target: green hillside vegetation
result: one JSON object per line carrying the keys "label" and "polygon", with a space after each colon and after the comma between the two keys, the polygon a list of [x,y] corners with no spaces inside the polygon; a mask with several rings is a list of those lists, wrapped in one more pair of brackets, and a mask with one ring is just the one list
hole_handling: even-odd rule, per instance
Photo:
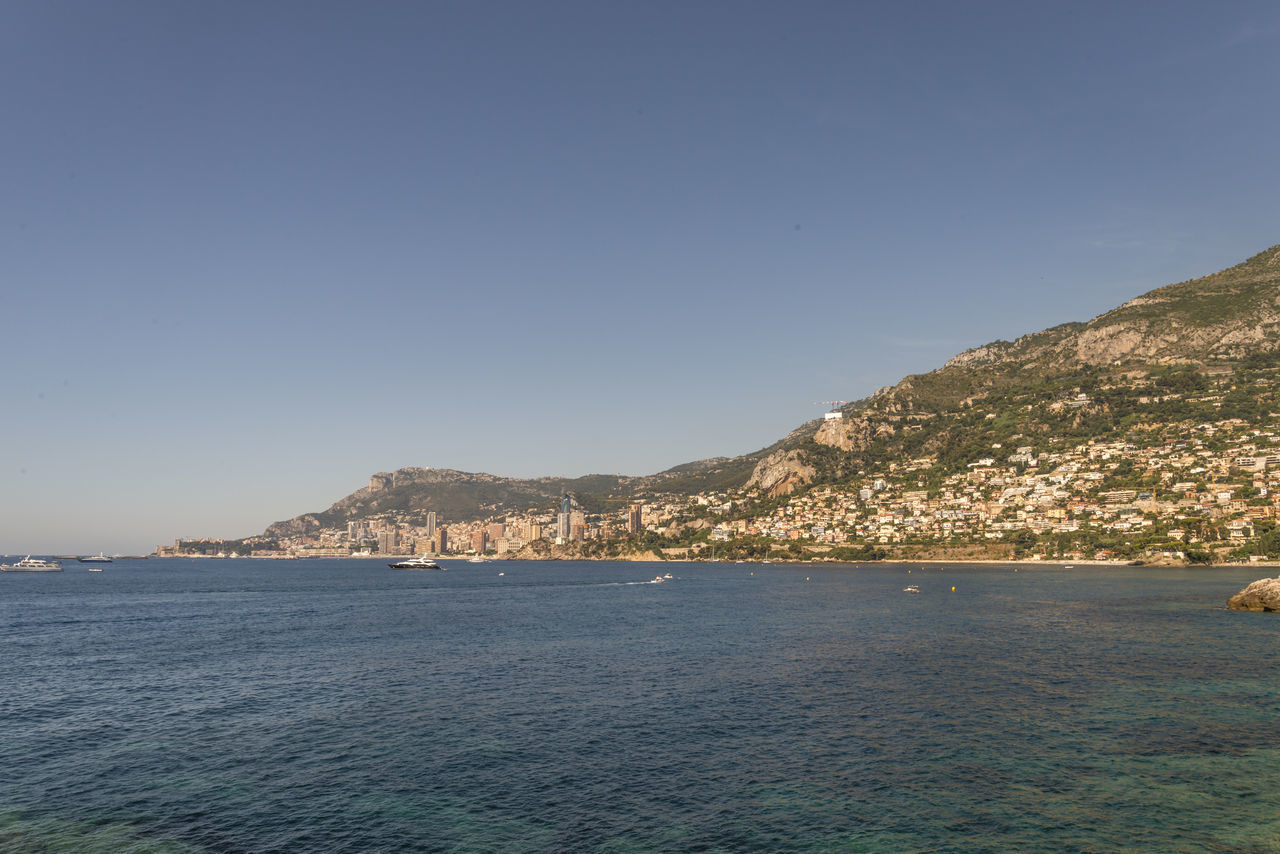
{"label": "green hillside vegetation", "polygon": [[708,492],[718,492],[740,488],[746,483],[759,460],[771,450],[771,448],[740,457],[719,459],[673,468],[653,478],[645,478],[643,483],[634,493],[637,498],[657,494],[670,494],[690,495]]}
{"label": "green hillside vegetation", "polygon": [[[1086,368],[1045,378],[1002,369],[987,372],[979,381],[972,370],[950,374],[962,380],[965,394],[953,397],[960,402],[944,407],[932,384],[913,382],[913,392],[924,387],[924,404],[935,414],[918,424],[876,405],[858,414],[862,417],[885,420],[897,427],[894,434],[877,440],[865,451],[847,453],[809,440],[800,445],[820,471],[815,485],[839,483],[861,470],[885,466],[894,461],[927,456],[936,458],[936,474],[950,474],[991,453],[992,445],[1033,444],[1040,450],[1058,451],[1095,438],[1123,439],[1135,425],[1184,425],[1236,417],[1252,424],[1265,424],[1280,406],[1275,393],[1280,354],[1264,353],[1234,365],[1216,364],[1212,375],[1193,365],[1155,366],[1142,371],[1114,374]],[[1088,395],[1088,403],[1077,407],[1071,403],[1080,394]]]}
{"label": "green hillside vegetation", "polygon": [[1265,306],[1274,306],[1280,275],[1280,265],[1276,261],[1276,246],[1230,268],[1198,279],[1166,286],[1147,293],[1139,300],[1111,311],[1099,318],[1108,322],[1159,321],[1175,321],[1197,327],[1215,326],[1233,318],[1246,317]]}

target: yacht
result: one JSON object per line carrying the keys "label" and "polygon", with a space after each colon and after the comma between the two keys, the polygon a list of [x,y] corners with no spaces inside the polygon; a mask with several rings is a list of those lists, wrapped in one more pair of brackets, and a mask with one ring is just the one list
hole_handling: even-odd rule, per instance
{"label": "yacht", "polygon": [[921,592],[918,586],[913,584],[914,585],[909,585],[903,589],[903,593],[918,594]]}
{"label": "yacht", "polygon": [[421,556],[387,564],[390,568],[397,569],[422,570],[435,570],[442,569],[435,560]]}
{"label": "yacht", "polygon": [[101,552],[97,556],[77,557],[78,562],[83,563],[110,563],[114,561]]}
{"label": "yacht", "polygon": [[14,564],[0,564],[0,571],[7,572],[62,572],[62,567],[59,562],[32,558],[28,556]]}

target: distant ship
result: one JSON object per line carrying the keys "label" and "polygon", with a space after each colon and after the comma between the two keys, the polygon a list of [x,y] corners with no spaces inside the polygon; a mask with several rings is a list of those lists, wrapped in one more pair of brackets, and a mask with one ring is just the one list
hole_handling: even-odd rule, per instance
{"label": "distant ship", "polygon": [[413,558],[388,564],[389,567],[394,569],[425,570],[437,570],[442,569],[434,560],[424,557]]}
{"label": "distant ship", "polygon": [[0,564],[0,572],[59,572],[63,570],[59,562],[32,558],[28,556],[15,564]]}
{"label": "distant ship", "polygon": [[98,556],[79,557],[77,560],[82,563],[109,563],[113,562],[111,558],[105,556],[101,551]]}

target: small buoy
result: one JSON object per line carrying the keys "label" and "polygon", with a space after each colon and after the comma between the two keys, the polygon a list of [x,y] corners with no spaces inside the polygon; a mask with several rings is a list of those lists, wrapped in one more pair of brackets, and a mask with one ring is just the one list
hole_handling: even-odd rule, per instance
{"label": "small buoy", "polygon": [[752,576],[754,576],[754,572],[753,571],[749,574]]}
{"label": "small buoy", "polygon": [[951,588],[952,592],[954,592],[956,588],[954,587],[956,586],[952,586]]}
{"label": "small buoy", "polygon": [[808,577],[805,578],[806,582],[807,582],[811,579]]}

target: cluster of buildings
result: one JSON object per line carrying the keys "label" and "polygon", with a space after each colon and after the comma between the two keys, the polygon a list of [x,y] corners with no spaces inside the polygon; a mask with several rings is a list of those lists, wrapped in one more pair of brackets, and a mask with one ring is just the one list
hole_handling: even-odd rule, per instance
{"label": "cluster of buildings", "polygon": [[644,507],[639,504],[629,504],[620,513],[588,516],[571,496],[564,495],[556,512],[532,512],[506,515],[498,520],[444,523],[434,511],[427,512],[424,520],[415,520],[406,512],[389,512],[347,522],[344,528],[330,528],[273,540],[270,545],[256,546],[253,538],[232,544],[220,539],[176,540],[172,546],[157,546],[156,556],[232,556],[231,548],[242,548],[246,557],[330,557],[425,554],[486,554],[509,555],[536,541],[562,545],[620,538],[644,530]]}
{"label": "cluster of buildings", "polygon": [[1280,433],[1275,429],[1255,429],[1239,419],[1226,419],[1166,437],[1164,428],[1131,431],[1128,442],[1093,441],[1057,452],[1040,451],[1033,445],[991,446],[989,454],[970,463],[965,471],[935,480],[931,475],[935,462],[930,456],[887,465],[884,471],[866,473],[842,488],[820,488],[797,496],[764,516],[719,522],[711,539],[725,541],[745,535],[830,544],[947,544],[1010,541],[1025,544],[1029,553],[1070,559],[1109,558],[1113,549],[1093,547],[1098,543],[1143,544],[1168,557],[1184,557],[1187,550],[1237,548],[1255,539],[1259,528],[1271,529],[1280,507]]}
{"label": "cluster of buildings", "polygon": [[[740,491],[651,497],[647,504],[624,504],[609,512],[588,514],[567,494],[554,510],[510,514],[482,521],[445,523],[434,511],[418,516],[393,511],[258,546],[238,540],[239,548],[256,556],[278,557],[471,553],[513,555],[533,544],[553,546],[626,541],[648,533],[672,546],[761,538],[781,544],[798,542],[812,552],[835,546],[891,546],[1014,543],[1025,554],[1072,559],[1107,559],[1117,550],[1132,558],[1132,546],[1173,558],[1192,552],[1238,552],[1274,527],[1280,507],[1280,426],[1261,428],[1230,418],[1208,423],[1130,429],[1125,441],[1094,440],[1068,448],[1050,438],[1043,449],[1016,433],[1008,443],[995,443],[962,471],[942,476],[932,456],[890,463],[840,484],[801,491],[782,500],[762,502],[759,493]],[[218,540],[180,541],[156,550],[163,555],[227,553]]]}

